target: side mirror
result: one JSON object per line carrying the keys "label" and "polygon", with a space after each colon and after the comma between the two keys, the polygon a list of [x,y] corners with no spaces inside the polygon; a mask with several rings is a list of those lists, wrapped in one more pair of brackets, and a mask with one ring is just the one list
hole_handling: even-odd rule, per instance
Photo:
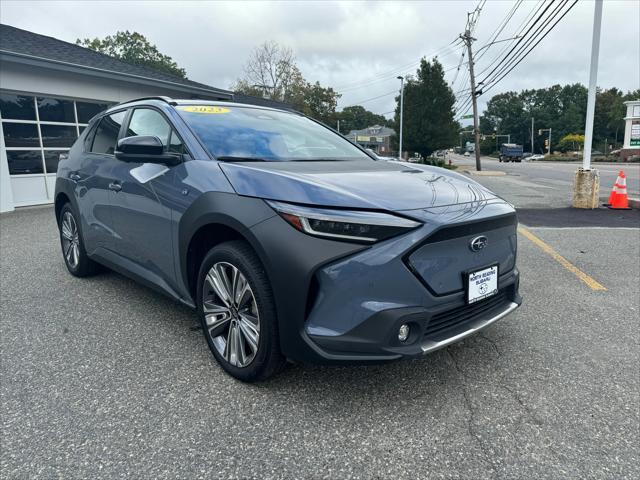
{"label": "side mirror", "polygon": [[156,136],[133,136],[123,138],[119,140],[116,148],[115,155],[117,159],[128,162],[136,162],[162,164],[171,166],[176,165],[181,162],[181,156],[177,154],[172,154],[164,152],[164,147],[160,139]]}

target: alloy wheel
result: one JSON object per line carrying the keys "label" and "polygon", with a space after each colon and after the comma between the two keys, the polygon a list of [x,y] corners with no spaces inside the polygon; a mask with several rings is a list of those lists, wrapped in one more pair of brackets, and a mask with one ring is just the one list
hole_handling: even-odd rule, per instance
{"label": "alloy wheel", "polygon": [[64,213],[61,225],[61,229],[63,252],[68,265],[73,269],[77,268],[80,258],[79,237],[79,233],[75,219],[69,211],[64,212]]}
{"label": "alloy wheel", "polygon": [[213,265],[204,279],[203,298],[203,310],[207,331],[216,350],[229,364],[240,368],[248,366],[254,359],[258,350],[260,331],[260,319],[255,296],[246,278],[238,268],[227,262],[218,262]]}

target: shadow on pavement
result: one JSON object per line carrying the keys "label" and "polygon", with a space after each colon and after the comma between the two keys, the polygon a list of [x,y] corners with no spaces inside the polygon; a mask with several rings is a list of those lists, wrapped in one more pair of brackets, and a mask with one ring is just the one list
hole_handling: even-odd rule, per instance
{"label": "shadow on pavement", "polygon": [[527,208],[517,208],[518,219],[521,224],[532,227],[607,227],[616,228],[623,227],[640,228],[640,210],[613,210],[603,207],[593,210],[576,209],[568,207],[566,208],[551,208],[547,209]]}

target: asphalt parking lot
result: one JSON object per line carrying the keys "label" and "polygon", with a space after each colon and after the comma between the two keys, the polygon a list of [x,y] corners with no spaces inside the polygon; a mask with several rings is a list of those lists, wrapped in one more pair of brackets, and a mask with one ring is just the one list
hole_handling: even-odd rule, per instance
{"label": "asphalt parking lot", "polygon": [[[191,311],[117,274],[108,272],[89,279],[75,279],[65,271],[51,207],[22,210],[0,216],[1,477],[6,478],[465,478],[640,478],[640,354],[638,343],[640,300],[640,231],[636,228],[570,228],[528,227],[518,240],[523,307],[481,334],[415,361],[363,367],[291,366],[270,382],[247,386],[225,375],[211,356]],[[595,289],[533,240],[534,236],[606,290]]]}

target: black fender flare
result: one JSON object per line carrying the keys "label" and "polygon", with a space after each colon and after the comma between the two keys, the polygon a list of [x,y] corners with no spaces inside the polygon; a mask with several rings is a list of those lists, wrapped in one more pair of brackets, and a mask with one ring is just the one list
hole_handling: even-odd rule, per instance
{"label": "black fender flare", "polygon": [[219,224],[234,230],[248,242],[257,254],[268,273],[270,264],[268,256],[259,241],[251,231],[251,227],[278,214],[260,198],[238,196],[234,193],[218,192],[206,192],[194,201],[182,215],[178,223],[178,243],[177,247],[179,262],[179,276],[184,290],[190,294],[187,262],[189,247],[194,236],[202,227],[213,224]]}

